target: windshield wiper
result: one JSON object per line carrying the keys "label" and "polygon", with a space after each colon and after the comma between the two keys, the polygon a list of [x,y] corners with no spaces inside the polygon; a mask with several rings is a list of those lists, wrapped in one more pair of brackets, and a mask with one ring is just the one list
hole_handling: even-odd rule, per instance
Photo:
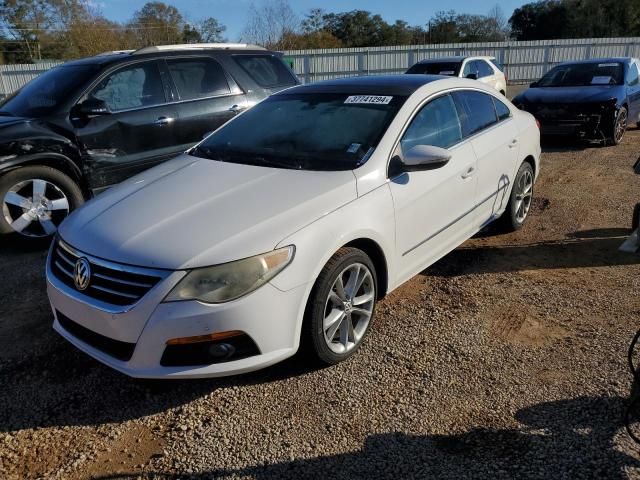
{"label": "windshield wiper", "polygon": [[302,169],[302,162],[293,163],[289,161],[276,159],[272,157],[268,158],[260,154],[239,151],[235,152],[228,152],[215,149],[211,149],[201,145],[193,148],[188,154],[212,160],[230,163],[291,169]]}

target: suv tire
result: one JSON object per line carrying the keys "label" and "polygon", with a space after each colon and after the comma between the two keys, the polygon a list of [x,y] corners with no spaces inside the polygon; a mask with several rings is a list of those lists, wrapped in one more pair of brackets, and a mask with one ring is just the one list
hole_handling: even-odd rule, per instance
{"label": "suv tire", "polygon": [[0,234],[12,233],[28,239],[39,239],[51,237],[69,213],[84,203],[84,199],[81,189],[72,179],[60,171],[47,166],[29,166],[16,169],[0,177]]}

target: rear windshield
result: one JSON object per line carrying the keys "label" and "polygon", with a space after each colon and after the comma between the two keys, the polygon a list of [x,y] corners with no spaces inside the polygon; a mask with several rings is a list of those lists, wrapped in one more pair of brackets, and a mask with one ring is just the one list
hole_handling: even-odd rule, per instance
{"label": "rear windshield", "polygon": [[595,85],[621,85],[624,80],[624,68],[622,64],[617,62],[603,62],[599,63],[584,63],[560,65],[552,69],[537,82],[537,86],[542,87],[594,86]]}
{"label": "rear windshield", "polygon": [[284,87],[296,85],[298,83],[292,72],[285,65],[280,58],[270,55],[233,55],[234,59],[246,73],[250,75],[255,82],[262,87],[267,88]]}
{"label": "rear windshield", "polygon": [[459,72],[460,72],[461,62],[428,62],[426,63],[418,63],[411,67],[406,73],[409,74],[428,74],[435,75],[458,76]]}
{"label": "rear windshield", "polygon": [[402,96],[381,96],[329,93],[308,93],[302,94],[274,95],[244,113],[218,130],[189,152],[192,155],[219,161],[280,168],[314,170],[352,170],[364,164],[371,155],[406,97]]}
{"label": "rear windshield", "polygon": [[69,97],[79,92],[94,76],[99,70],[99,65],[63,65],[47,71],[28,83],[22,88],[2,101],[0,105],[0,113],[32,118],[48,115],[69,99]]}

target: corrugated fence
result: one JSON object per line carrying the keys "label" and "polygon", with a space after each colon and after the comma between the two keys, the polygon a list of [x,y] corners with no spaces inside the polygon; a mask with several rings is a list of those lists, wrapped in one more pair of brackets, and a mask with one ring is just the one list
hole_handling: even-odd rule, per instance
{"label": "corrugated fence", "polygon": [[564,61],[606,57],[640,57],[640,36],[631,38],[547,40],[543,41],[446,44],[361,48],[287,51],[284,58],[289,59],[295,71],[304,83],[341,77],[378,74],[394,74],[401,73],[418,61],[429,58],[463,55],[493,56],[505,67],[505,71],[511,83],[527,83],[538,79],[553,66]]}
{"label": "corrugated fence", "polygon": [[[640,37],[627,38],[550,40],[521,42],[513,41],[503,42],[446,44],[312,50],[301,50],[284,52],[286,58],[304,83],[342,77],[365,75],[402,73],[413,64],[423,59],[459,55],[479,55],[494,56],[504,67],[510,83],[527,83],[538,79],[553,66],[564,61],[606,57],[640,57]],[[52,61],[33,64],[5,65],[0,66],[0,95],[4,96],[16,90],[41,73],[60,63]]]}

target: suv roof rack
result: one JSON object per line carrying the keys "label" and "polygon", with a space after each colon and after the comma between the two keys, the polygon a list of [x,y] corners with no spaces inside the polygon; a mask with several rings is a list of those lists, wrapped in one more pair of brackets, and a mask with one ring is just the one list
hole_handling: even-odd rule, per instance
{"label": "suv roof rack", "polygon": [[118,50],[102,52],[96,56],[103,56],[119,54],[130,54],[134,52],[135,52],[135,50],[130,49],[126,50]]}
{"label": "suv roof rack", "polygon": [[239,49],[267,50],[263,47],[256,45],[241,43],[196,43],[192,44],[184,44],[168,45],[150,46],[141,48],[132,52],[132,55],[164,51],[195,50],[216,49],[220,50]]}

